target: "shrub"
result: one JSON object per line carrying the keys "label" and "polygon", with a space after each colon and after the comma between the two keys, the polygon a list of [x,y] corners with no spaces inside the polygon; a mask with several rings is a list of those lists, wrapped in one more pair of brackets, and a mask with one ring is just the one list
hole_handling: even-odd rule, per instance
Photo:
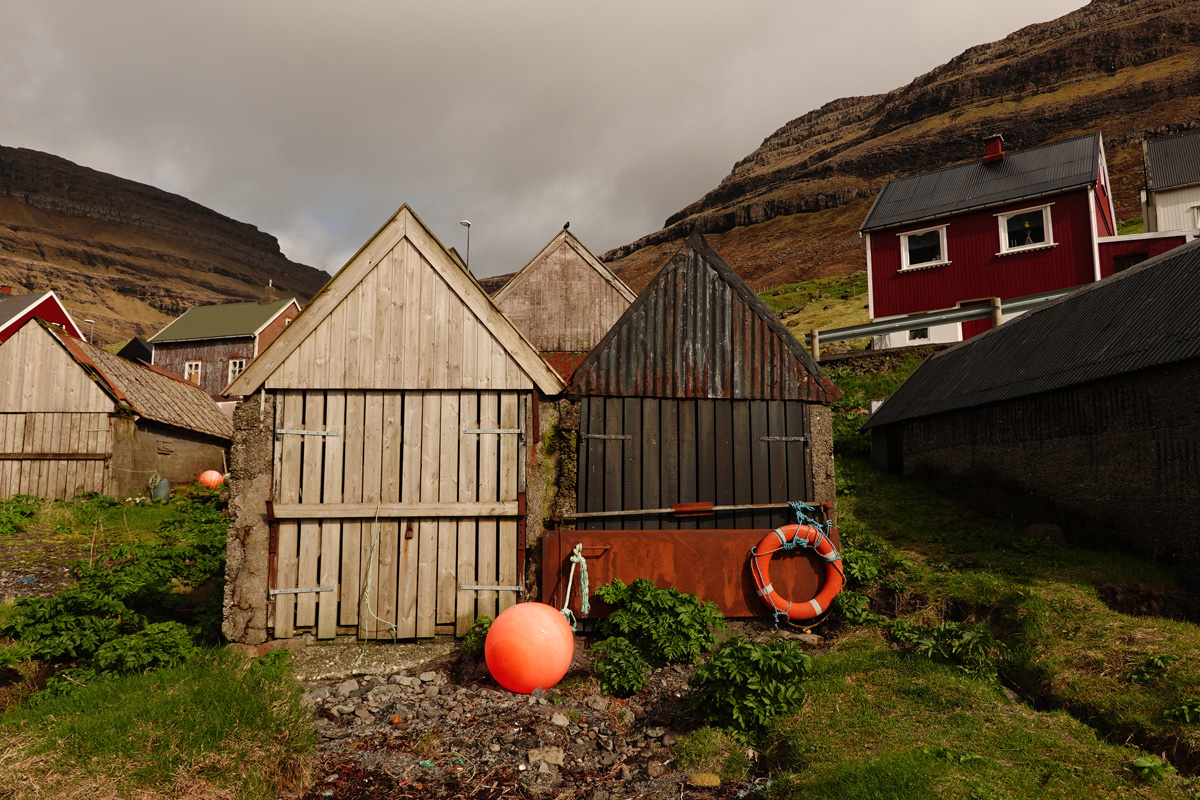
{"label": "shrub", "polygon": [[36,497],[25,495],[15,495],[5,500],[0,500],[0,535],[11,535],[21,530],[24,526],[39,510],[43,501]]}
{"label": "shrub", "polygon": [[803,697],[801,682],[811,674],[811,659],[793,642],[777,639],[764,643],[754,643],[740,636],[734,636],[724,642],[696,672],[691,681],[692,691],[690,698],[693,707],[714,725],[745,733],[757,733],[763,729],[771,717],[798,709]]}
{"label": "shrub", "polygon": [[628,697],[638,692],[645,686],[651,667],[639,648],[624,637],[612,637],[594,645],[591,650],[596,659],[593,663],[592,670],[599,680],[602,690],[607,694],[619,697]]}
{"label": "shrub", "polygon": [[627,586],[618,578],[595,591],[598,598],[614,607],[613,611],[597,625],[598,632],[607,637],[623,637],[640,650],[646,661],[655,666],[668,663],[694,663],[715,644],[717,631],[725,631],[725,621],[714,602],[699,600],[696,596],[673,589],[660,589],[647,579],[637,579]]}
{"label": "shrub", "polygon": [[462,645],[464,651],[469,657],[477,658],[483,655],[487,634],[493,621],[492,617],[484,615],[477,618],[472,626],[463,636]]}

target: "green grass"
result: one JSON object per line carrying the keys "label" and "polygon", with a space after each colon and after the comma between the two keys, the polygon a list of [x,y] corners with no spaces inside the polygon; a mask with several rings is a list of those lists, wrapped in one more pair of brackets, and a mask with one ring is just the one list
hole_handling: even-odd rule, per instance
{"label": "green grass", "polygon": [[1009,700],[999,689],[972,679],[947,666],[900,656],[875,632],[862,631],[841,639],[834,650],[815,660],[816,674],[806,684],[808,699],[803,709],[776,727],[768,751],[769,761],[780,769],[769,795],[775,798],[877,798],[890,800],[940,798],[1068,798],[1183,797],[1177,785],[1140,783],[1128,766],[1140,753],[1136,748],[1100,741],[1092,729],[1067,714],[1039,712]]}
{"label": "green grass", "polygon": [[861,363],[846,363],[831,365],[825,371],[844,394],[833,406],[833,433],[835,452],[841,455],[863,455],[869,452],[869,434],[858,429],[868,420],[870,401],[886,399],[920,364],[925,355],[911,352],[901,355],[876,357]]}
{"label": "green grass", "polygon": [[[899,631],[892,617],[927,631],[945,621],[983,625],[1004,646],[995,663],[999,678],[1042,706],[1064,710],[1114,741],[1131,742],[1157,754],[1163,752],[1183,770],[1200,769],[1200,726],[1167,715],[1200,695],[1200,629],[1194,624],[1156,617],[1130,615],[1107,607],[1100,599],[1100,588],[1154,593],[1167,600],[1181,593],[1168,571],[1122,552],[1069,548],[1021,537],[1021,531],[950,501],[923,484],[878,473],[863,459],[839,459],[839,525],[845,548],[881,552],[894,548],[905,557],[900,567],[871,586],[854,588],[871,597],[875,622],[868,620],[867,629]],[[954,691],[963,693],[996,691],[983,679]],[[903,703],[906,694],[872,690],[879,701]],[[1029,717],[1030,737],[1050,721]],[[881,745],[879,752],[898,757],[894,747]],[[994,749],[983,749],[980,754],[1000,761]],[[938,745],[970,750],[966,743],[950,745],[948,739]],[[1024,796],[1026,789],[1012,786],[1010,796]]]}
{"label": "green grass", "polygon": [[[758,294],[772,311],[782,315],[784,323],[798,338],[815,329],[821,330],[865,323],[869,318],[867,307],[867,280],[865,272],[856,272],[848,276],[830,277],[785,284]],[[836,347],[846,349],[854,345],[837,342]],[[861,348],[868,340],[860,340],[856,344]]]}
{"label": "green grass", "polygon": [[1121,236],[1128,235],[1139,234],[1144,232],[1144,219],[1140,216],[1121,223],[1118,226],[1117,235]]}
{"label": "green grass", "polygon": [[66,695],[11,710],[0,718],[0,772],[6,776],[0,787],[0,798],[69,797],[109,798],[150,795],[180,798],[225,797],[253,800],[296,795],[309,778],[314,741],[311,718],[281,653],[251,663],[228,651],[216,650],[181,666],[141,675],[108,679]]}

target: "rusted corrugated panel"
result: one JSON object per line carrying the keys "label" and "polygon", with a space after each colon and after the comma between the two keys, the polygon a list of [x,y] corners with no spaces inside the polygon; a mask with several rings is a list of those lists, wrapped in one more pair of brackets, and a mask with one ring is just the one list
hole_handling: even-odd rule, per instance
{"label": "rusted corrugated panel", "polygon": [[1195,241],[1106,279],[1083,287],[1058,301],[927,359],[867,422],[868,427],[1006,401],[1200,356],[1200,241]]}
{"label": "rusted corrugated panel", "polygon": [[608,396],[783,400],[787,399],[826,403],[836,401],[840,393],[801,344],[698,233],[693,233],[575,372],[570,390],[577,396]]}
{"label": "rusted corrugated panel", "polygon": [[1146,177],[1149,189],[1156,191],[1200,182],[1200,130],[1180,135],[1150,140],[1146,142]]}
{"label": "rusted corrugated panel", "polygon": [[[714,602],[726,617],[768,617],[772,611],[757,597],[749,568],[749,550],[771,532],[769,528],[753,530],[730,530],[546,531],[542,537],[543,564],[542,601],[560,609],[565,602],[571,567],[570,555],[576,544],[582,544],[591,592],[618,577],[627,584],[638,578],[648,579],[661,588],[674,588]],[[797,603],[813,599],[823,585],[827,565],[809,551],[791,553],[774,555],[770,563],[770,579],[779,596]],[[606,612],[593,595],[591,613],[582,616],[578,582],[571,587],[571,608],[577,616],[598,617]],[[839,544],[836,530],[832,538]]]}

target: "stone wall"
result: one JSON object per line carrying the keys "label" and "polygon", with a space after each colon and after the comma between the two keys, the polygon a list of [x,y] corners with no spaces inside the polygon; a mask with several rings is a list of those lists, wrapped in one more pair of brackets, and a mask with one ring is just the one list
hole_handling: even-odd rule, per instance
{"label": "stone wall", "polygon": [[[984,511],[1020,526],[1042,522],[1060,524],[1073,544],[1114,544],[1178,567],[1183,576],[1200,577],[1200,525],[1195,521],[1200,495],[1200,361],[1189,361],[991,406],[900,423],[903,475],[921,478]],[[875,436],[886,437],[889,431],[876,429]]]}
{"label": "stone wall", "polygon": [[229,641],[250,645],[262,644],[267,638],[267,621],[270,531],[267,519],[266,501],[270,498],[272,475],[275,404],[273,395],[251,397],[237,405],[234,416],[234,437],[230,455],[230,496],[229,511],[231,522],[228,538],[223,633]]}

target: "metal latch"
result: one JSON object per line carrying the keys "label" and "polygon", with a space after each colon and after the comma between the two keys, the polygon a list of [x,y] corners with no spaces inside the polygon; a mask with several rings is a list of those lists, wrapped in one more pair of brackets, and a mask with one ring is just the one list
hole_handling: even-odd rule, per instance
{"label": "metal latch", "polygon": [[335,437],[339,434],[335,431],[302,430],[284,429],[276,429],[276,435],[280,435],[289,434],[287,435],[330,436]]}
{"label": "metal latch", "polygon": [[770,442],[808,442],[808,438],[805,436],[762,436],[759,440]]}
{"label": "metal latch", "polygon": [[460,586],[460,590],[467,591],[506,591],[523,592],[525,587],[519,586],[487,585],[468,585],[464,584]]}
{"label": "metal latch", "polygon": [[269,589],[269,596],[289,594],[314,593],[333,592],[334,587],[323,586],[323,587],[284,589]]}
{"label": "metal latch", "polygon": [[524,436],[524,429],[518,428],[512,429],[464,429],[462,434],[515,434]]}
{"label": "metal latch", "polygon": [[583,434],[581,438],[586,439],[613,440],[629,440],[633,438],[632,435],[610,434]]}

